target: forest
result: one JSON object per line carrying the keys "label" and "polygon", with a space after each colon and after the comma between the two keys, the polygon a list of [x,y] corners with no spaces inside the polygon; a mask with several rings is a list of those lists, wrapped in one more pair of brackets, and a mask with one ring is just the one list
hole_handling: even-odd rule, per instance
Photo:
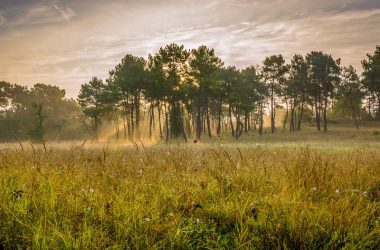
{"label": "forest", "polygon": [[359,130],[362,120],[380,120],[380,47],[363,57],[361,75],[353,66],[343,67],[340,59],[320,51],[312,51],[304,56],[296,53],[288,63],[281,54],[266,57],[261,64],[241,69],[226,65],[213,49],[203,46],[190,50],[173,43],[159,49],[155,55],[149,54],[147,59],[128,54],[110,71],[107,80],[94,77],[82,85],[77,99],[65,98],[65,91],[56,86],[39,83],[30,88],[2,81],[0,85],[0,141],[28,140],[37,141],[77,140],[87,138],[97,141],[103,129],[111,129],[111,138],[117,140],[134,140],[145,137],[167,141],[171,139],[180,139],[186,141],[193,137],[196,141],[204,137],[230,135],[237,139],[247,133],[274,133],[278,130],[294,133],[302,129],[302,123],[314,124],[316,130],[328,132],[329,120],[348,120]]}

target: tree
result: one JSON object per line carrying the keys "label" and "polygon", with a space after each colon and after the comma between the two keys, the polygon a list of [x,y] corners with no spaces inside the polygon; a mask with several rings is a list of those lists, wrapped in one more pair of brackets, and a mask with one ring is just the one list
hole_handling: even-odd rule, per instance
{"label": "tree", "polygon": [[256,85],[255,90],[257,97],[258,105],[257,103],[258,109],[257,114],[258,118],[259,128],[259,135],[263,134],[264,114],[264,108],[267,102],[268,96],[269,95],[268,90],[269,92],[268,86],[266,83],[266,74],[264,73],[262,68],[258,71]]}
{"label": "tree", "polygon": [[75,104],[69,101],[64,99],[66,94],[65,90],[58,88],[60,87],[44,84],[38,83],[31,88],[29,93],[31,101],[31,105],[33,108],[33,116],[36,117],[37,123],[37,127],[32,129],[33,132],[29,134],[38,141],[42,141],[45,135],[49,132],[54,135],[56,139],[60,136],[65,126],[69,126],[69,119],[73,119],[76,117],[70,117],[70,113],[74,115],[77,111],[77,108]]}
{"label": "tree", "polygon": [[270,98],[270,110],[271,128],[271,132],[274,133],[275,131],[275,123],[276,111],[275,113],[276,105],[276,95],[280,94],[281,84],[284,76],[287,71],[287,66],[285,65],[285,61],[282,55],[275,55],[268,57],[264,60],[263,65],[262,71],[263,71],[264,80],[268,86]]}
{"label": "tree", "polygon": [[197,97],[195,101],[196,107],[196,138],[199,139],[201,138],[202,126],[202,114],[204,114],[207,122],[207,128],[209,137],[211,137],[210,116],[209,104],[212,91],[217,87],[217,73],[223,65],[221,59],[216,56],[214,49],[210,49],[205,46],[201,46],[197,49],[192,49],[189,62],[190,68],[190,74],[192,77],[193,83],[196,89],[196,95]]}
{"label": "tree", "polygon": [[9,102],[9,90],[11,86],[11,84],[7,82],[3,81],[0,81],[0,108],[6,108],[8,106]]}
{"label": "tree", "polygon": [[331,55],[327,55],[320,51],[313,51],[307,55],[306,58],[308,66],[309,79],[310,83],[310,95],[313,96],[316,116],[317,128],[320,131],[321,111],[323,115],[324,132],[327,132],[327,114],[328,102],[335,88],[339,82],[340,66],[339,68],[340,59],[334,60]]}
{"label": "tree", "polygon": [[0,139],[11,139],[14,137],[21,139],[31,139],[38,142],[55,138],[56,140],[62,136],[69,139],[73,139],[82,132],[79,122],[80,107],[75,100],[65,98],[65,91],[55,86],[38,83],[29,89],[23,86],[15,84],[6,84],[1,86],[6,86],[5,91],[6,96],[4,104],[1,110],[0,123],[0,131],[7,131],[7,133],[0,134]]}
{"label": "tree", "polygon": [[29,134],[32,141],[38,142],[42,142],[44,141],[44,137],[46,132],[46,127],[45,129],[44,123],[47,117],[44,113],[44,110],[42,104],[34,103],[32,105],[35,110],[35,113],[33,113],[33,116],[35,116],[35,127],[31,130],[30,130],[28,134]]}
{"label": "tree", "polygon": [[355,123],[355,127],[359,130],[358,119],[359,115],[360,117],[360,112],[362,104],[362,98],[365,96],[361,89],[362,88],[360,80],[357,74],[355,69],[351,65],[343,68],[341,84],[339,85],[338,92],[338,99],[341,104],[341,110],[343,111],[346,102],[350,110],[351,116]]}
{"label": "tree", "polygon": [[126,140],[126,128],[128,125],[128,134],[130,138],[133,138],[135,134],[135,130],[137,130],[137,135],[139,138],[139,130],[141,102],[142,92],[145,87],[145,84],[147,80],[147,76],[145,68],[146,63],[144,58],[131,55],[126,55],[118,65],[110,72],[110,76],[107,81],[113,94],[115,105],[122,107],[124,118],[128,117],[127,126],[126,125],[125,119],[123,120],[124,134]]}
{"label": "tree", "polygon": [[362,62],[363,70],[364,68],[363,75],[363,84],[367,90],[368,91],[369,99],[369,112],[371,116],[371,102],[374,107],[376,106],[371,101],[371,97],[374,96],[377,102],[377,109],[375,112],[374,117],[376,117],[379,121],[380,119],[380,46],[377,46],[375,51],[373,55],[367,54],[367,59],[363,60]]}
{"label": "tree", "polygon": [[237,92],[233,90],[238,84],[238,83],[240,76],[240,72],[234,67],[228,66],[230,67],[225,68],[220,71],[220,76],[219,74],[220,79],[221,99],[221,103],[225,102],[228,106],[228,116],[229,124],[231,131],[233,137],[236,137],[236,133],[232,117],[233,113],[234,104],[235,104],[237,98],[236,93]]}
{"label": "tree", "polygon": [[89,82],[81,85],[80,93],[77,100],[83,109],[83,113],[91,119],[91,127],[94,140],[97,140],[99,135],[99,131],[101,123],[101,118],[106,114],[107,110],[107,106],[105,105],[107,96],[107,90],[106,86],[101,79],[96,78],[98,77],[93,77]]}
{"label": "tree", "polygon": [[[296,119],[298,119],[298,130],[301,130],[301,125],[304,108],[307,97],[307,91],[308,71],[307,64],[305,60],[302,55],[297,54],[293,56],[289,70],[289,77],[285,91],[287,96],[290,98],[290,107],[291,111],[290,120],[290,132],[294,132],[296,125]],[[298,106],[298,118],[296,115],[296,109]]]}
{"label": "tree", "polygon": [[171,44],[163,48],[160,48],[159,52],[153,58],[156,76],[160,78],[157,82],[163,83],[163,97],[168,106],[165,105],[165,116],[167,132],[166,139],[171,138],[179,138],[181,135],[187,142],[187,136],[185,132],[184,121],[183,102],[184,96],[183,87],[188,77],[188,65],[189,51],[185,50],[183,45]]}
{"label": "tree", "polygon": [[242,94],[240,98],[242,102],[242,108],[244,112],[244,129],[247,134],[250,127],[250,121],[252,118],[252,114],[259,106],[260,100],[260,96],[259,92],[261,87],[258,78],[256,68],[253,66],[249,66],[241,71],[242,83],[241,94]]}

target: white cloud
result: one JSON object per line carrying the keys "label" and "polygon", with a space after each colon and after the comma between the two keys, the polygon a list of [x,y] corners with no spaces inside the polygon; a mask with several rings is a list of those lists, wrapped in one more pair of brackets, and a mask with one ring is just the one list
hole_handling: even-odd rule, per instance
{"label": "white cloud", "polygon": [[25,9],[19,10],[14,13],[12,19],[6,24],[9,26],[28,26],[35,25],[50,24],[57,23],[65,21],[69,21],[75,16],[75,12],[71,9],[69,7],[61,6],[55,3],[50,3],[46,4],[42,3],[38,3]]}

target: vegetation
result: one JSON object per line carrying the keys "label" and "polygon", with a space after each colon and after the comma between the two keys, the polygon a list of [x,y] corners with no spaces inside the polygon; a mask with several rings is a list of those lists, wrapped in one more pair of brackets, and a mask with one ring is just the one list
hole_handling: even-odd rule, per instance
{"label": "vegetation", "polygon": [[[37,84],[31,89],[15,84],[0,81],[0,129],[8,132],[0,134],[0,140],[27,139],[38,141],[65,139],[82,139],[87,137],[85,130],[96,142],[102,130],[113,127],[112,139],[137,140],[143,137],[155,137],[165,141],[181,138],[186,142],[190,136],[199,141],[204,133],[209,137],[231,133],[234,138],[238,139],[245,133],[255,131],[262,135],[266,114],[269,113],[270,132],[275,133],[277,129],[293,132],[301,130],[303,120],[313,119],[318,130],[328,131],[328,119],[350,119],[358,130],[362,120],[380,120],[380,46],[362,62],[364,71],[360,77],[353,67],[340,67],[340,60],[320,51],[313,51],[304,56],[296,54],[287,65],[282,55],[274,55],[266,58],[261,66],[251,66],[241,70],[231,66],[226,67],[214,50],[204,46],[187,51],[182,45],[169,44],[147,59],[127,54],[116,67],[110,71],[108,79],[104,80],[94,77],[89,82],[82,85],[77,101],[65,99],[65,91],[51,85]],[[277,113],[282,113],[279,126]]]}
{"label": "vegetation", "polygon": [[0,140],[4,141],[21,140],[29,139],[39,142],[46,140],[52,140],[75,139],[79,137],[81,133],[84,133],[80,122],[81,118],[81,109],[74,99],[65,99],[65,91],[55,86],[43,84],[36,84],[31,89],[17,84],[10,84],[6,82],[0,82]]}
{"label": "vegetation", "polygon": [[284,144],[283,134],[261,136],[254,135],[258,144],[232,144],[220,138],[212,144],[159,144],[149,147],[141,143],[129,147],[108,145],[90,147],[86,144],[81,146],[57,147],[48,144],[46,149],[25,147],[23,152],[18,145],[10,146],[1,151],[0,164],[0,182],[3,187],[0,191],[0,242],[3,248],[13,248],[128,249],[211,249],[270,249],[274,248],[295,249],[342,249],[378,249],[380,245],[380,158],[379,137],[368,130],[355,137],[356,132],[343,130],[339,134],[321,135],[309,131],[292,137],[301,141],[312,137],[316,138],[300,144]]}
{"label": "vegetation", "polygon": [[[360,77],[352,66],[342,68],[340,60],[319,51],[312,51],[305,56],[295,55],[288,64],[280,54],[267,57],[261,66],[251,66],[244,69],[224,65],[213,49],[204,46],[188,51],[182,45],[169,44],[147,58],[126,55],[105,80],[95,77],[82,85],[77,100],[65,98],[65,91],[53,85],[37,84],[31,88],[0,81],[0,140],[7,141],[0,148],[0,248],[73,249],[239,249],[380,249],[380,47],[363,61],[363,73]],[[96,144],[102,138],[108,140],[107,144]],[[194,143],[187,143],[191,137]]]}
{"label": "vegetation", "polygon": [[[201,137],[202,132],[211,137],[214,131],[218,136],[228,131],[237,139],[244,133],[259,125],[259,134],[262,134],[264,108],[269,102],[269,108],[271,133],[276,132],[276,113],[279,108],[286,108],[283,129],[288,125],[290,131],[300,130],[304,112],[308,108],[312,110],[317,129],[320,130],[323,121],[323,131],[328,132],[328,113],[334,113],[353,120],[357,129],[359,129],[359,121],[364,117],[372,119],[380,117],[377,109],[379,105],[378,90],[380,75],[378,68],[380,64],[380,48],[376,49],[374,55],[368,55],[368,60],[363,61],[364,72],[361,80],[352,66],[345,68],[340,66],[340,59],[334,60],[332,56],[319,51],[311,51],[305,58],[301,55],[295,55],[288,66],[281,54],[265,58],[262,67],[249,67],[241,71],[233,67],[223,67],[224,63],[215,54],[214,50],[203,46],[189,51],[176,44],[170,44],[163,48],[155,55],[149,55],[148,60],[128,55],[111,72],[106,85],[100,86],[105,91],[96,90],[103,95],[103,104],[109,105],[109,110],[118,117],[123,116],[124,137],[127,138],[127,126],[129,139],[138,139],[140,135],[140,121],[142,112],[148,114],[150,135],[156,119],[154,114],[158,114],[160,138],[166,140],[182,137],[186,142],[188,137],[194,135],[198,141]],[[90,84],[83,84],[79,100],[83,108],[94,108],[93,104],[82,99],[81,96],[95,96],[87,89]],[[367,114],[362,108],[365,103],[369,106]],[[119,130],[119,122],[117,118],[115,123],[117,134]],[[345,108],[351,111],[348,117]],[[100,113],[104,106],[98,106]],[[109,96],[117,96],[110,101]],[[340,113],[336,111],[336,107],[340,108]],[[335,106],[336,101],[339,105]]]}

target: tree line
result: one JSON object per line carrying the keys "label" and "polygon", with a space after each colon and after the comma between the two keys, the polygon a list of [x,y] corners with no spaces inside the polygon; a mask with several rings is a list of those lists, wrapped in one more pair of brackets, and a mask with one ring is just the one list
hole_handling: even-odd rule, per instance
{"label": "tree line", "polygon": [[[96,139],[104,119],[113,121],[117,138],[132,139],[140,138],[141,120],[147,120],[149,124],[149,136],[158,129],[160,139],[167,140],[182,137],[186,142],[193,134],[198,141],[203,134],[209,137],[227,132],[237,139],[245,132],[256,129],[259,134],[263,133],[264,116],[268,111],[270,119],[270,130],[273,134],[279,127],[286,128],[291,132],[300,130],[306,109],[312,111],[317,130],[328,131],[328,114],[334,109],[350,110],[342,115],[354,120],[355,126],[359,129],[359,120],[363,118],[380,119],[380,47],[377,47],[373,55],[368,54],[362,62],[363,74],[359,76],[353,66],[342,67],[340,60],[320,51],[313,51],[304,56],[297,54],[287,64],[282,55],[274,55],[266,58],[261,65],[248,67],[241,70],[233,66],[226,67],[213,49],[205,46],[190,50],[185,49],[183,45],[178,45],[173,43],[159,49],[157,53],[144,58],[127,54],[117,66],[109,72],[109,77],[104,81],[96,77],[92,78],[88,83],[82,85],[78,100]],[[282,107],[285,111],[283,124],[279,126],[276,122],[276,111]]]}
{"label": "tree line", "polygon": [[41,142],[45,139],[54,140],[59,140],[64,139],[66,140],[79,138],[85,131],[79,123],[85,117],[81,117],[81,109],[75,99],[65,99],[65,91],[56,86],[41,84],[36,84],[31,88],[16,84],[11,84],[0,80],[0,140],[5,141],[30,139],[33,141]]}
{"label": "tree line", "polygon": [[[159,49],[157,53],[144,58],[127,54],[109,73],[109,77],[104,80],[94,77],[88,82],[82,85],[77,100],[65,98],[65,91],[56,86],[41,84],[37,84],[30,88],[6,82],[0,82],[0,140],[20,139],[45,140],[72,139],[83,138],[83,134],[90,134],[96,141],[104,125],[111,126],[116,139],[135,140],[146,134],[151,138],[156,135],[162,140],[181,138],[186,141],[192,136],[198,141],[202,136],[211,137],[228,133],[237,139],[245,133],[255,131],[260,135],[266,132],[263,125],[266,117],[269,121],[269,132],[274,133],[278,130],[287,130],[292,133],[301,129],[303,122],[310,118],[318,131],[328,131],[328,117],[350,118],[358,129],[361,119],[380,120],[380,46],[362,61],[363,73],[359,76],[353,66],[342,67],[340,60],[320,51],[313,51],[304,56],[297,54],[287,63],[281,54],[269,56],[260,65],[239,69],[233,66],[226,66],[213,49],[205,46],[190,50],[185,49],[183,45],[171,44]],[[282,124],[276,124],[278,113],[281,109]]]}

